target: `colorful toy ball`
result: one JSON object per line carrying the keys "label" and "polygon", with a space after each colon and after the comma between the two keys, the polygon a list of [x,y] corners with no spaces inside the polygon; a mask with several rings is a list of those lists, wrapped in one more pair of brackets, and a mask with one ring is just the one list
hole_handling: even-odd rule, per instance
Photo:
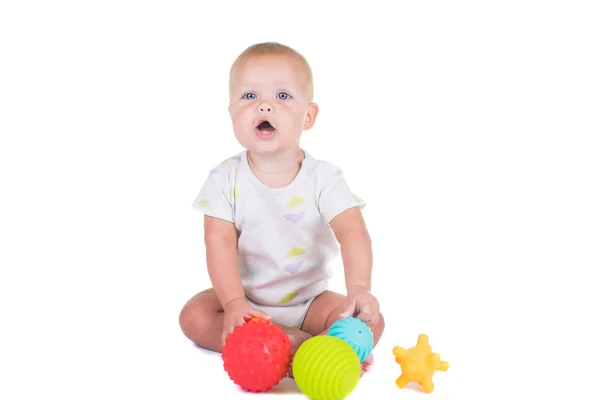
{"label": "colorful toy ball", "polygon": [[370,355],[374,345],[374,340],[372,332],[369,326],[363,321],[357,318],[351,317],[338,320],[331,325],[328,331],[328,335],[336,337],[345,341],[355,350],[361,363]]}
{"label": "colorful toy ball", "polygon": [[311,338],[302,343],[295,354],[292,364],[294,378],[299,389],[308,397],[313,400],[341,400],[347,397],[355,388],[360,380],[361,370],[361,363],[356,353],[348,343],[336,337],[325,335],[319,335]]}
{"label": "colorful toy ball", "polygon": [[232,333],[227,337],[223,348],[222,357],[224,364],[224,368],[231,380],[245,390],[251,392],[265,392],[278,384],[289,372],[292,354],[292,347],[289,337],[276,325],[270,322],[256,318],[252,318],[243,325],[236,327]]}

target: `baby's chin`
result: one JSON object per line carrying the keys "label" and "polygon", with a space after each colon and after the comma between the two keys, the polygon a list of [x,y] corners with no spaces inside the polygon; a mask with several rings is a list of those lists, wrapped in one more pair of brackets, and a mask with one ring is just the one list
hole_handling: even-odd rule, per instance
{"label": "baby's chin", "polygon": [[284,148],[279,144],[277,139],[266,141],[256,138],[255,139],[242,146],[253,154],[257,155],[266,156],[272,155],[281,152]]}

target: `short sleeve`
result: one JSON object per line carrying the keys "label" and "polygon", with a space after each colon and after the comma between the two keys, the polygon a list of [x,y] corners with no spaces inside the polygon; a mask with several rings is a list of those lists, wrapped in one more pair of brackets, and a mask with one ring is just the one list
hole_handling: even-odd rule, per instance
{"label": "short sleeve", "polygon": [[332,172],[326,173],[319,177],[318,192],[318,207],[321,214],[329,224],[332,219],[344,211],[357,206],[362,210],[367,204],[351,190],[343,175],[343,171],[335,167]]}
{"label": "short sleeve", "polygon": [[229,193],[230,191],[227,178],[212,170],[195,199],[192,206],[202,212],[206,215],[222,219],[233,223],[233,208],[230,199]]}

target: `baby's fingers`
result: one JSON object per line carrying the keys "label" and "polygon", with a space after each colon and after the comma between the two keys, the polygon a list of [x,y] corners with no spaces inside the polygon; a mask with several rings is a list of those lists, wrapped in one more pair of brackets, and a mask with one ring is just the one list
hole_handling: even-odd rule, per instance
{"label": "baby's fingers", "polygon": [[246,321],[244,317],[240,315],[235,318],[234,323],[232,327],[232,330],[239,326],[244,325]]}
{"label": "baby's fingers", "polygon": [[379,311],[379,307],[376,305],[370,304],[372,305],[366,305],[361,311],[358,316],[358,318],[364,321],[367,325],[371,326],[377,323],[380,315]]}
{"label": "baby's fingers", "polygon": [[373,306],[371,313],[371,324],[375,324],[378,322],[380,314],[380,310],[378,306],[374,307]]}
{"label": "baby's fingers", "polygon": [[254,309],[249,310],[248,314],[249,314],[250,317],[254,317],[266,320],[270,320],[271,318],[268,314],[264,312],[253,308]]}
{"label": "baby's fingers", "polygon": [[228,322],[226,320],[222,336],[222,340],[224,344],[226,342],[225,341],[228,335],[232,333],[235,328],[244,324],[245,322],[244,318],[241,316],[237,316]]}
{"label": "baby's fingers", "polygon": [[356,301],[352,299],[347,301],[349,302],[348,303],[346,308],[340,315],[341,318],[345,318],[353,316],[355,312],[356,308]]}
{"label": "baby's fingers", "polygon": [[372,318],[371,308],[368,306],[366,306],[362,308],[360,312],[357,316],[357,318],[363,321],[368,325],[370,325],[373,323]]}
{"label": "baby's fingers", "polygon": [[234,328],[234,326],[230,325],[229,327],[225,327],[222,333],[221,339],[223,344],[225,344],[227,338],[232,332]]}

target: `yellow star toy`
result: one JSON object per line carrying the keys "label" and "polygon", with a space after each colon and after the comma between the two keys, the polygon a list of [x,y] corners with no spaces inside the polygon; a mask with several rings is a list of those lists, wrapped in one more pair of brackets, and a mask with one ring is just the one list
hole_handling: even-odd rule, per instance
{"label": "yellow star toy", "polygon": [[432,378],[436,371],[447,371],[449,367],[448,362],[440,361],[440,354],[433,353],[431,347],[428,342],[428,336],[421,333],[418,337],[417,345],[407,350],[399,346],[394,347],[393,352],[396,358],[395,360],[401,367],[402,372],[400,376],[396,381],[396,385],[400,388],[404,388],[409,382],[415,382],[421,385],[425,393],[433,392],[434,386]]}

